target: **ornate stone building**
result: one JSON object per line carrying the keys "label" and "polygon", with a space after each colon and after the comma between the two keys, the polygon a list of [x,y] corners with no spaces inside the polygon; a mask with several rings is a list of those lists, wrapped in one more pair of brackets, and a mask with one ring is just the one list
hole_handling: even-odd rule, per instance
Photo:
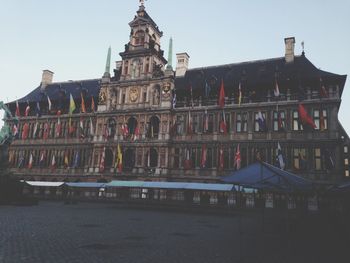
{"label": "ornate stone building", "polygon": [[[111,50],[108,54],[105,73],[101,79],[64,82],[52,82],[53,73],[45,69],[40,86],[19,101],[7,104],[13,113],[21,116],[18,123],[9,117],[7,121],[13,128],[15,137],[9,149],[9,162],[12,172],[20,178],[28,180],[60,181],[139,180],[190,181],[212,182],[238,168],[239,155],[242,167],[259,160],[282,166],[278,154],[283,156],[283,168],[320,182],[335,182],[349,177],[349,138],[337,118],[346,77],[317,69],[306,57],[304,52],[298,56],[294,54],[295,38],[285,38],[286,50],[284,57],[202,68],[188,69],[189,57],[187,53],[177,54],[176,69],[173,70],[171,60],[172,47],[170,43],[168,62],[164,57],[160,42],[163,34],[141,4],[136,16],[130,23],[130,40],[120,54],[122,60],[116,62],[114,73],[110,74]],[[74,99],[75,108],[71,103]]]}

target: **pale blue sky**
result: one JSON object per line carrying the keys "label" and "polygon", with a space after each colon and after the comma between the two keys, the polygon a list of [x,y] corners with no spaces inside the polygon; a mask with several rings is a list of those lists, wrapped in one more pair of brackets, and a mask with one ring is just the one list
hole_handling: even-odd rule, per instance
{"label": "pale blue sky", "polygon": [[[145,8],[164,33],[162,47],[166,52],[170,35],[174,38],[174,53],[187,52],[190,56],[190,67],[198,67],[284,56],[284,37],[296,36],[296,55],[301,53],[301,41],[305,41],[306,56],[318,67],[324,70],[340,74],[350,74],[350,1],[342,0],[325,1],[307,0],[284,1],[272,0],[261,1],[207,0],[175,0],[148,0]],[[119,60],[119,53],[128,41],[130,30],[128,24],[133,18],[138,7],[138,0],[63,0],[59,1],[47,0],[0,0],[0,69],[1,91],[0,100],[11,101],[24,96],[40,84],[42,69],[49,69],[55,72],[54,81],[62,81],[95,78],[102,77],[108,46],[112,45],[112,61]],[[346,130],[350,133],[350,123],[348,117],[350,110],[350,86],[348,81],[346,85],[339,117]]]}

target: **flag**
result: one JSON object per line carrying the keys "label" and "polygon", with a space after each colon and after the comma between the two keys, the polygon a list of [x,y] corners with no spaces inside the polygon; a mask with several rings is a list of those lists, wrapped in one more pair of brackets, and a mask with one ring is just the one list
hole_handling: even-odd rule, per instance
{"label": "flag", "polygon": [[61,135],[61,123],[60,118],[58,118],[57,125],[56,124],[56,129],[55,134],[56,132],[56,137],[60,137]]}
{"label": "flag", "polygon": [[68,153],[69,152],[65,151],[64,156],[64,164],[65,168],[69,168],[69,158]]}
{"label": "flag", "polygon": [[95,112],[95,104],[94,99],[95,98],[91,97],[91,112]]}
{"label": "flag", "polygon": [[176,94],[177,93],[173,92],[172,103],[172,108],[175,109],[177,101]]}
{"label": "flag", "polygon": [[78,150],[75,154],[74,158],[73,167],[74,168],[75,168],[79,167],[80,159],[80,154]]}
{"label": "flag", "polygon": [[36,104],[36,115],[37,117],[41,117],[41,111],[40,104],[38,101]]}
{"label": "flag", "polygon": [[73,135],[74,131],[75,133],[75,128],[72,123],[72,119],[70,118],[69,118],[68,133],[71,135]]}
{"label": "flag", "polygon": [[14,124],[13,126],[12,133],[14,138],[17,138],[18,136],[18,128],[17,124]]}
{"label": "flag", "polygon": [[240,145],[238,144],[235,155],[234,160],[234,167],[237,169],[235,170],[239,170],[241,167],[241,158],[240,149]]}
{"label": "flag", "polygon": [[190,89],[191,104],[192,109],[194,107],[193,94],[193,89],[191,84],[189,89]]}
{"label": "flag", "polygon": [[257,120],[259,125],[259,131],[266,131],[266,121],[262,113],[260,112],[262,111],[259,111],[257,116]]}
{"label": "flag", "polygon": [[323,81],[321,77],[320,80],[320,94],[321,98],[328,98],[329,96],[329,95],[326,89]]}
{"label": "flag", "polygon": [[99,169],[100,173],[104,172],[105,166],[105,149],[104,147],[102,154],[100,162]]}
{"label": "flag", "polygon": [[25,161],[23,154],[23,152],[19,158],[18,168],[22,168],[24,165],[24,159]]}
{"label": "flag", "polygon": [[48,104],[48,108],[49,114],[51,112],[52,108],[52,104],[50,99],[48,95],[47,98]]}
{"label": "flag", "polygon": [[210,94],[211,90],[211,88],[207,81],[205,79],[205,97],[208,98]]}
{"label": "flag", "polygon": [[335,163],[329,150],[327,148],[324,152],[325,160],[325,165],[327,170],[329,170],[329,171],[334,169],[335,167]]}
{"label": "flag", "polygon": [[205,168],[206,167],[207,157],[207,151],[206,144],[202,144],[202,148],[201,161],[201,168]]}
{"label": "flag", "polygon": [[220,147],[219,152],[219,167],[218,167],[221,172],[224,168],[224,151],[222,147]]}
{"label": "flag", "polygon": [[277,97],[281,96],[280,95],[279,86],[276,78],[275,83],[274,96]]}
{"label": "flag", "polygon": [[129,134],[128,124],[127,126],[126,122],[124,125],[123,123],[121,128],[122,130],[122,134],[125,139]]}
{"label": "flag", "polygon": [[278,119],[278,129],[279,131],[283,131],[285,127],[284,128],[284,124],[281,113],[280,111],[277,111]]}
{"label": "flag", "polygon": [[326,127],[325,126],[325,120],[322,108],[320,111],[320,123],[319,127],[320,125],[320,130],[323,131],[324,131]]}
{"label": "flag", "polygon": [[39,165],[42,167],[44,164],[44,160],[45,162],[46,155],[45,151],[41,151],[39,162]]}
{"label": "flag", "polygon": [[186,157],[185,155],[184,165],[184,169],[189,170],[187,169],[191,169],[192,165],[192,162],[190,158],[190,151],[191,150],[187,149],[185,151]]}
{"label": "flag", "polygon": [[222,116],[219,126],[219,129],[221,133],[226,134],[227,134],[227,126],[225,117],[225,113],[223,109]]}
{"label": "flag", "polygon": [[191,114],[189,110],[188,114],[187,123],[187,134],[190,135],[193,133],[192,120]]}
{"label": "flag", "polygon": [[137,122],[134,132],[133,139],[134,141],[139,139],[140,131],[139,130],[139,126]]}
{"label": "flag", "polygon": [[208,113],[206,108],[204,115],[204,123],[203,121],[204,125],[203,125],[204,127],[203,128],[204,132],[208,132],[209,128],[209,118]]}
{"label": "flag", "polygon": [[116,167],[118,172],[122,172],[122,170],[123,158],[121,149],[119,143],[118,144],[117,148],[117,152]]}
{"label": "flag", "polygon": [[16,108],[15,115],[16,117],[20,117],[20,109],[19,104],[17,99],[16,104]]}
{"label": "flag", "polygon": [[29,102],[27,102],[27,106],[25,110],[25,117],[28,117],[30,112],[30,107]]}
{"label": "flag", "polygon": [[109,137],[109,133],[108,124],[105,124],[103,134],[104,139],[107,140]]}
{"label": "flag", "polygon": [[84,139],[85,138],[84,129],[84,123],[82,118],[80,118],[79,126],[80,134],[80,139]]}
{"label": "flag", "polygon": [[28,165],[28,169],[32,169],[33,165],[33,155],[31,152],[30,155]]}
{"label": "flag", "polygon": [[218,103],[221,108],[224,108],[225,104],[225,96],[224,83],[223,78],[222,80],[219,93],[219,99]]}
{"label": "flag", "polygon": [[69,111],[69,115],[72,115],[76,108],[76,105],[74,100],[72,94],[70,94],[70,98]]}
{"label": "flag", "polygon": [[28,138],[29,132],[29,125],[30,124],[26,123],[23,125],[22,134],[22,139],[24,140]]}
{"label": "flag", "polygon": [[238,104],[241,105],[242,99],[242,95],[241,82],[239,82],[238,97]]}
{"label": "flag", "polygon": [[85,101],[82,92],[81,95],[81,113],[86,113]]}
{"label": "flag", "polygon": [[44,140],[45,138],[45,140],[49,138],[50,130],[49,124],[47,121],[44,125],[43,138]]}
{"label": "flag", "polygon": [[93,137],[94,135],[94,130],[93,123],[91,117],[90,118],[90,136]]}
{"label": "flag", "polygon": [[34,140],[37,136],[38,128],[39,124],[37,121],[34,126],[33,133],[33,138]]}
{"label": "flag", "polygon": [[283,170],[285,169],[285,164],[282,153],[282,151],[279,141],[278,143],[277,153],[278,167]]}
{"label": "flag", "polygon": [[305,107],[301,104],[300,103],[298,109],[299,115],[299,119],[303,125],[307,125],[312,128],[315,129],[317,127],[312,119],[307,113]]}
{"label": "flag", "polygon": [[51,168],[52,170],[56,168],[56,162],[55,155],[53,154],[51,162]]}

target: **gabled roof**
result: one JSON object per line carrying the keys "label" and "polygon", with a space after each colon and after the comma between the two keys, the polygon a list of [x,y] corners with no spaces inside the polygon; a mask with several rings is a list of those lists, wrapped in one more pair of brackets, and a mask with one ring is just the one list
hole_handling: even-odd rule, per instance
{"label": "gabled roof", "polygon": [[222,79],[224,82],[226,94],[229,94],[238,89],[239,82],[241,82],[245,90],[254,90],[258,88],[270,87],[272,89],[274,86],[276,76],[279,83],[291,86],[297,88],[298,85],[304,86],[313,82],[317,83],[321,76],[326,85],[334,80],[341,81],[341,92],[345,83],[346,75],[339,75],[317,69],[304,55],[296,56],[293,63],[286,63],[284,57],[252,61],[199,68],[189,69],[183,77],[176,77],[175,87],[178,94],[186,93],[191,85],[195,96],[203,96],[204,92],[205,82],[207,82],[216,94]]}
{"label": "gabled roof", "polygon": [[24,97],[18,100],[19,103],[24,103],[29,102],[31,103],[41,101],[46,101],[48,95],[52,101],[58,99],[61,93],[65,94],[68,99],[71,93],[74,99],[81,97],[81,92],[84,92],[87,97],[98,97],[99,92],[100,88],[100,79],[92,79],[90,80],[71,81],[65,82],[59,82],[50,84],[46,87],[44,91],[42,91],[40,86],[35,89]]}
{"label": "gabled roof", "polygon": [[242,169],[234,172],[231,175],[221,178],[222,182],[230,183],[252,188],[261,189],[280,191],[284,192],[303,191],[307,191],[312,189],[312,182],[299,176],[286,171],[280,169],[267,163],[261,162],[257,162]]}

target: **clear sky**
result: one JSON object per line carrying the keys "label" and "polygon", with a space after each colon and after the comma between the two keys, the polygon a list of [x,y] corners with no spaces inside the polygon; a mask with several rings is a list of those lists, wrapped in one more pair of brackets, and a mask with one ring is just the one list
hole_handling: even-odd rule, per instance
{"label": "clear sky", "polygon": [[[273,0],[218,0],[214,1],[204,0],[148,0],[145,4],[148,12],[164,33],[161,46],[167,53],[169,37],[174,38],[174,53],[187,52],[190,56],[190,67],[207,66],[284,56],[284,37],[296,36],[296,55],[301,53],[301,41],[305,42],[305,54],[318,68],[338,74],[350,74],[350,0],[302,0],[287,1]],[[130,30],[128,23],[132,20],[139,5],[138,0],[63,0],[59,1],[49,0],[0,0],[0,75],[1,87],[0,100],[7,102],[24,96],[40,84],[42,69],[48,69],[54,72],[54,81],[61,81],[99,78],[103,75],[108,46],[112,45],[112,61],[120,60],[119,54],[128,41]],[[346,130],[350,133],[350,85],[348,80],[343,94],[339,117]]]}

